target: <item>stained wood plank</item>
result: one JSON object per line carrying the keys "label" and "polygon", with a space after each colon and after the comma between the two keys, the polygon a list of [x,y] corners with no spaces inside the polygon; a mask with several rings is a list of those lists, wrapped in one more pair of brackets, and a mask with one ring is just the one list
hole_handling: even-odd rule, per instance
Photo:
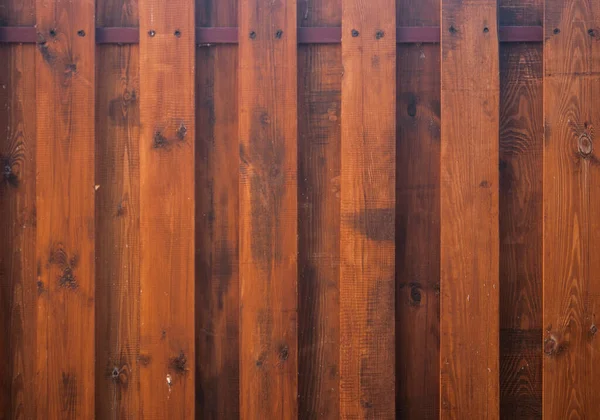
{"label": "stained wood plank", "polygon": [[499,417],[498,345],[498,297],[499,267],[498,192],[499,70],[496,1],[491,0],[465,1],[455,0],[442,0],[441,85],[441,333],[440,341],[441,385],[441,418],[458,419],[473,417],[484,419],[495,419]]}
{"label": "stained wood plank", "polygon": [[395,307],[394,303],[395,283],[395,193],[396,43],[395,1],[391,0],[377,0],[369,4],[357,0],[343,1],[342,28],[342,60],[344,71],[342,83],[341,173],[340,328],[340,418],[349,419],[369,418],[390,419],[395,418]]}
{"label": "stained wood plank", "polygon": [[[0,268],[0,419],[21,418],[33,418],[35,414],[34,388],[35,372],[36,313],[35,258],[35,187],[36,183],[35,166],[36,143],[35,92],[34,72],[29,70],[35,67],[35,47],[31,45],[1,45],[0,50],[0,60],[3,64],[0,70],[0,166],[2,173],[0,180]],[[29,0],[18,3],[6,3],[0,10],[0,21],[4,25],[33,25],[35,21],[35,1]]]}
{"label": "stained wood plank", "polygon": [[138,4],[140,27],[140,228],[140,355],[137,362],[140,367],[140,405],[142,418],[194,418],[195,405],[194,286],[194,243],[195,209],[194,152],[195,148],[194,83],[195,50],[194,43],[194,2],[190,0],[140,0]]}
{"label": "stained wood plank", "polygon": [[[238,257],[238,175],[239,171],[238,136],[237,80],[238,48],[232,45],[201,46],[197,49],[196,146],[196,339],[197,356],[196,377],[197,384],[196,399],[197,418],[207,419],[239,419],[239,296]],[[198,26],[237,26],[237,1],[209,0],[197,2],[196,21]]]}
{"label": "stained wood plank", "polygon": [[37,144],[36,163],[37,181],[36,190],[37,236],[36,243],[38,303],[37,326],[37,375],[36,386],[37,418],[58,419],[92,418],[94,414],[94,307],[95,303],[94,184],[94,140],[95,36],[94,3],[89,1],[73,2],[62,0],[38,0],[36,4],[36,20],[38,35],[36,59],[36,104]]}
{"label": "stained wood plank", "polygon": [[[500,44],[500,195],[499,199],[500,247],[500,308],[500,418],[533,419],[542,419],[542,188],[543,107],[542,64],[542,44],[511,44]],[[499,23],[506,26],[527,25],[541,25],[543,20],[542,0],[521,1],[513,0],[502,0],[498,6]]]}
{"label": "stained wood plank", "polygon": [[544,117],[545,123],[543,197],[544,230],[543,305],[544,345],[543,409],[545,418],[587,418],[595,416],[600,399],[597,391],[600,385],[597,365],[600,359],[596,312],[600,302],[600,287],[596,274],[600,269],[600,260],[596,251],[600,243],[597,233],[599,228],[600,202],[596,196],[600,182],[597,152],[595,148],[596,126],[600,120],[600,114],[595,104],[600,92],[600,46],[598,42],[600,21],[600,2],[589,0],[578,0],[570,2],[550,0],[545,2],[544,85]]}
{"label": "stained wood plank", "polygon": [[297,418],[297,380],[297,99],[297,80],[296,1],[274,0],[267,4],[261,0],[241,0],[239,6],[239,104],[240,178],[239,182],[240,218],[240,278],[241,294],[240,317],[241,321],[240,350],[240,414],[243,419],[266,418]]}
{"label": "stained wood plank", "polygon": [[[298,335],[299,357],[298,367],[299,395],[299,419],[339,419],[339,300],[340,198],[341,84],[342,74],[340,45],[299,45],[298,50],[298,84],[299,88],[298,105],[299,122],[298,131],[298,218],[299,234]],[[298,25],[304,27],[341,26],[341,0],[298,1]]]}
{"label": "stained wood plank", "polygon": [[[440,46],[432,44],[402,44],[397,47],[397,92],[396,245],[396,342],[397,395],[396,404],[399,418],[437,419],[439,415],[439,355],[440,275],[439,271],[440,243],[440,197]],[[440,0],[398,0],[397,5],[397,26],[440,26]]]}
{"label": "stained wood plank", "polygon": [[[97,48],[96,157],[96,183],[99,187],[96,193],[96,351],[96,419],[111,418],[132,419],[139,417],[140,403],[140,387],[138,362],[140,321],[139,226],[140,209],[139,202],[139,47],[135,45],[102,45]],[[99,0],[97,4],[97,27],[138,26],[137,2],[130,0],[121,1]]]}

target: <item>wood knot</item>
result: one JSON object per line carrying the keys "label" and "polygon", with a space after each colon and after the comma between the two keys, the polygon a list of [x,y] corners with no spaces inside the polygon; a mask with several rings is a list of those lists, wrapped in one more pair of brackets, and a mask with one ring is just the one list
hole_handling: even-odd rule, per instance
{"label": "wood knot", "polygon": [[164,148],[168,146],[168,140],[160,131],[156,131],[153,140],[153,148],[157,149]]}
{"label": "wood knot", "polygon": [[421,303],[422,297],[420,285],[412,283],[411,286],[410,294],[411,304],[414,306],[419,306]]}
{"label": "wood knot", "polygon": [[580,154],[585,157],[589,156],[593,151],[593,143],[591,138],[587,133],[583,133],[578,139],[578,149]]}
{"label": "wood knot", "polygon": [[184,140],[188,131],[186,126],[182,123],[181,123],[178,129],[176,134],[178,139],[180,140]]}
{"label": "wood knot", "polygon": [[289,349],[287,345],[281,345],[278,352],[279,356],[279,359],[282,361],[286,361],[289,357]]}
{"label": "wood knot", "polygon": [[597,326],[593,324],[592,324],[589,330],[589,333],[590,337],[593,337],[597,334],[598,330]]}
{"label": "wood knot", "polygon": [[378,40],[384,37],[385,33],[383,30],[379,30],[377,31],[376,32],[376,39]]}
{"label": "wood knot", "polygon": [[178,356],[173,358],[171,358],[170,363],[171,368],[173,368],[176,372],[181,373],[185,373],[187,370],[187,358],[185,354],[182,350]]}
{"label": "wood knot", "polygon": [[567,348],[567,344],[561,336],[555,334],[551,334],[544,340],[544,353],[549,356],[556,356],[562,353]]}
{"label": "wood knot", "polygon": [[351,33],[352,37],[358,37],[359,35],[359,31],[355,29],[352,29]]}
{"label": "wood knot", "polygon": [[281,39],[283,34],[283,32],[280,28],[278,31],[277,29],[275,36],[277,39]]}
{"label": "wood knot", "polygon": [[458,31],[452,24],[449,28],[449,32],[452,34],[456,34]]}

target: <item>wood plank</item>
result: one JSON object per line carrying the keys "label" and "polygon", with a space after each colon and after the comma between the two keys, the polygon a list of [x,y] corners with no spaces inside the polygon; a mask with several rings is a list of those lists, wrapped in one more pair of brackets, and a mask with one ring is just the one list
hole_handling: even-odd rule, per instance
{"label": "wood plank", "polygon": [[194,152],[195,148],[194,83],[195,56],[194,35],[194,2],[190,0],[140,0],[138,4],[140,27],[140,143],[140,282],[141,286],[140,315],[140,405],[142,418],[194,418],[195,405],[194,284],[194,245],[195,209]]}
{"label": "wood plank", "polygon": [[[35,47],[31,45],[1,45],[0,50],[0,62],[4,63],[0,70],[0,163],[2,170],[0,181],[0,269],[0,418],[35,418],[35,404],[34,400],[36,324],[35,247],[35,187],[36,183],[35,166],[36,143],[35,92],[35,72],[27,70],[35,67]],[[21,2],[7,2],[0,10],[0,20],[3,25],[33,25],[35,21],[35,1],[28,0]]]}
{"label": "wood plank", "polygon": [[[340,200],[341,83],[342,73],[340,45],[298,45],[298,77],[299,81],[298,112],[299,116],[298,169],[298,233],[299,237],[298,330],[299,359],[298,363],[299,419],[339,419],[339,298]],[[341,26],[341,0],[321,0],[310,2],[304,1],[298,2],[298,26],[308,27]]]}
{"label": "wood plank", "polygon": [[37,0],[36,19],[38,35],[36,62],[37,147],[36,160],[37,182],[36,188],[37,226],[36,254],[38,298],[37,331],[37,418],[58,419],[94,418],[94,309],[95,304],[94,183],[94,142],[95,36],[94,3],[59,0]]}
{"label": "wood plank", "polygon": [[545,418],[587,418],[595,416],[600,402],[598,370],[600,359],[596,312],[600,304],[600,287],[596,274],[600,269],[600,260],[596,251],[600,245],[600,239],[597,234],[599,228],[600,202],[596,196],[600,183],[600,171],[598,165],[598,153],[594,147],[596,127],[600,122],[600,112],[596,105],[600,90],[600,46],[598,42],[600,22],[600,3],[592,0],[577,0],[570,2],[547,0],[545,4],[544,81],[544,117],[545,123],[543,197],[544,230],[543,305],[544,344],[543,409]]}
{"label": "wood plank", "polygon": [[241,294],[240,317],[241,321],[240,352],[240,414],[243,419],[267,418],[290,419],[297,417],[297,359],[297,91],[296,1],[274,0],[267,3],[261,0],[241,0],[239,7],[239,57],[240,219],[240,278]]}
{"label": "wood plank", "polygon": [[[239,419],[239,332],[238,215],[239,211],[238,192],[239,154],[233,152],[239,149],[238,140],[237,76],[238,48],[233,45],[214,45],[197,48],[196,99],[196,183],[196,342],[197,354],[196,377],[197,384],[196,401],[197,419]],[[196,21],[198,26],[237,26],[237,1],[209,0],[197,2]]]}
{"label": "wood plank", "polygon": [[342,419],[355,419],[368,418],[391,419],[395,417],[395,225],[395,195],[396,149],[395,145],[396,93],[396,29],[395,0],[377,0],[368,4],[360,0],[343,1],[342,28],[342,60],[344,71],[342,83],[341,173],[340,328],[340,413]]}
{"label": "wood plank", "polygon": [[[440,81],[440,46],[431,44],[402,44],[397,46],[397,108],[396,245],[396,328],[397,410],[399,418],[439,419],[439,369],[440,275],[439,268],[440,246]],[[397,5],[397,26],[402,27],[440,26],[440,0],[398,0]]]}
{"label": "wood plank", "polygon": [[442,0],[441,87],[441,334],[440,342],[441,384],[441,418],[458,419],[473,417],[484,419],[496,419],[499,415],[498,346],[499,237],[498,222],[499,179],[498,170],[499,94],[499,69],[496,0],[463,1],[459,0]]}
{"label": "wood plank", "polygon": [[[113,418],[132,419],[139,415],[140,384],[138,367],[140,322],[139,231],[140,208],[139,203],[139,47],[128,45],[102,45],[97,48],[97,74],[96,183],[99,187],[96,193],[96,262],[96,419]],[[138,26],[137,2],[130,0],[115,2],[108,0],[98,0],[97,5],[97,27]]]}
{"label": "wood plank", "polygon": [[[499,199],[500,247],[500,309],[500,418],[542,419],[542,183],[543,117],[542,44],[500,44],[500,195]],[[501,0],[498,10],[500,25],[512,26],[523,25],[541,25],[543,20],[543,9],[542,0]]]}

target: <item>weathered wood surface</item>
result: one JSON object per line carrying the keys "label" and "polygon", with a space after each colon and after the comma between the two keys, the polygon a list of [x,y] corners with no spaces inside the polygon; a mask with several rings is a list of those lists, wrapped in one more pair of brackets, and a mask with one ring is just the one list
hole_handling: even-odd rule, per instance
{"label": "weathered wood surface", "polygon": [[600,183],[600,172],[595,144],[596,127],[600,122],[600,112],[595,104],[600,92],[600,30],[600,3],[592,0],[561,1],[545,0],[544,85],[544,117],[545,123],[543,197],[544,232],[543,283],[544,368],[543,387],[543,410],[545,418],[592,418],[598,411],[600,382],[597,365],[600,359],[596,312],[600,302],[600,283],[597,279],[600,263],[597,251],[600,244],[599,228],[600,202],[596,196]]}
{"label": "weathered wood surface", "polygon": [[194,89],[195,56],[194,35],[194,2],[190,0],[140,0],[138,4],[140,29],[140,139],[139,144],[140,166],[140,353],[138,360],[140,379],[140,415],[144,418],[194,418],[195,402],[194,283],[195,174],[194,169],[195,146]]}
{"label": "weathered wood surface", "polygon": [[[238,93],[237,73],[238,61],[238,47],[231,45],[203,46],[196,49],[197,68],[196,79],[197,92],[196,103],[197,138],[196,149],[196,344],[197,351],[196,384],[197,417],[204,419],[239,419],[239,321],[238,232],[239,228],[238,177],[239,172],[238,111],[237,105]],[[196,12],[196,26],[237,26],[237,1],[209,0],[197,3]]]}
{"label": "weathered wood surface", "polygon": [[[35,262],[36,216],[35,212],[36,158],[35,73],[29,69],[35,68],[35,45],[0,45],[0,48],[0,116],[0,211],[0,420],[22,417],[31,418],[35,417],[35,403],[30,398],[34,394],[36,338],[36,300],[37,296]],[[27,0],[17,4],[11,2],[0,7],[0,21],[7,25],[35,25],[35,0]]]}
{"label": "weathered wood surface", "polygon": [[[397,99],[396,230],[396,360],[397,416],[403,419],[437,419],[439,415],[439,372],[440,272],[439,268],[440,244],[440,46],[433,44],[403,44],[397,46]],[[440,0],[399,0],[397,10],[397,26],[440,26]]]}
{"label": "weathered wood surface", "polygon": [[441,417],[445,419],[460,419],[474,417],[485,419],[499,418],[498,323],[499,260],[498,195],[499,70],[496,1],[486,0],[465,2],[458,0],[442,0],[441,85],[441,320],[440,352],[441,374]]}
{"label": "weathered wood surface", "polygon": [[[139,82],[139,45],[103,45],[97,47],[96,156],[96,262],[96,419],[116,418],[127,419],[138,418],[140,407],[140,379],[138,366],[140,322],[139,223],[140,219],[139,126],[140,87]],[[96,22],[97,26],[137,26],[139,22],[137,2],[130,0],[116,2],[109,0],[98,0]]]}
{"label": "weathered wood surface", "polygon": [[[298,273],[299,277],[298,290],[299,313],[298,332],[299,359],[298,366],[299,394],[299,419],[339,419],[339,352],[340,322],[339,313],[340,187],[341,93],[342,69],[340,45],[299,45],[298,50],[298,84],[299,88],[298,105],[298,200]],[[298,26],[341,26],[341,0],[320,0],[310,2],[298,1]]]}
{"label": "weathered wood surface", "polygon": [[38,0],[36,4],[36,27],[38,34],[36,58],[36,126],[37,130],[36,161],[36,204],[37,226],[36,252],[37,288],[37,358],[35,396],[28,397],[36,400],[37,418],[58,419],[94,418],[94,381],[95,339],[94,332],[95,290],[94,155],[95,122],[94,117],[95,93],[95,7],[92,1],[71,2],[64,0]]}
{"label": "weathered wood surface", "polygon": [[[542,44],[500,44],[500,164],[499,168],[500,184],[499,214],[500,232],[500,298],[499,302],[500,326],[500,418],[538,419],[542,417],[542,193],[543,104],[542,63]],[[543,0],[503,0],[498,3],[499,24],[508,26],[525,25],[541,25],[543,20]]]}
{"label": "weathered wood surface", "polygon": [[340,417],[344,419],[395,419],[395,295],[395,195],[396,149],[395,145],[396,95],[396,33],[395,2],[390,0],[378,0],[368,4],[358,0],[351,0],[342,2],[342,58],[343,72],[341,98],[341,151],[340,306]]}
{"label": "weathered wood surface", "polygon": [[296,418],[298,413],[297,294],[297,147],[297,64],[296,1],[276,0],[266,3],[261,0],[241,0],[239,4],[239,175],[240,239],[239,247],[240,273],[240,414],[243,419],[268,418]]}

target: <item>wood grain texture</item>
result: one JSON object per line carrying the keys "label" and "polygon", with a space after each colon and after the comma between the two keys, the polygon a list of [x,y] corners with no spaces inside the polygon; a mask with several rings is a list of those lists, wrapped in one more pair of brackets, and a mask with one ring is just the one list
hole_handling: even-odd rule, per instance
{"label": "wood grain texture", "polygon": [[36,187],[37,229],[36,249],[37,287],[37,375],[36,386],[37,418],[58,419],[94,418],[94,308],[95,304],[94,181],[94,142],[95,38],[94,1],[37,0],[36,11],[38,38],[36,58],[36,110],[37,146],[36,161],[37,183]]}
{"label": "wood grain texture", "polygon": [[[299,419],[339,419],[339,302],[340,192],[341,90],[342,69],[340,45],[299,45],[298,50],[298,84],[299,88],[298,105],[299,122],[298,131],[298,232],[299,236],[298,333],[299,358],[298,367],[299,395]],[[298,25],[306,27],[317,26],[341,26],[341,0],[298,1]]]}
{"label": "wood grain texture", "polygon": [[[101,419],[117,418],[124,419],[138,418],[140,407],[140,386],[138,365],[140,322],[139,231],[140,208],[139,203],[139,47],[127,45],[102,45],[97,48],[96,157],[96,256],[96,418]],[[98,26],[138,26],[137,2],[132,0],[118,1],[98,0],[96,21]]]}
{"label": "wood grain texture", "polygon": [[396,107],[396,29],[395,4],[394,0],[379,0],[369,3],[358,0],[343,1],[342,28],[342,62],[344,70],[342,85],[341,173],[340,326],[340,417],[344,419],[360,419],[364,418],[391,419],[395,417],[395,242],[395,185],[396,163],[395,131]]}
{"label": "wood grain texture", "polygon": [[297,64],[296,1],[276,0],[267,3],[260,0],[241,0],[239,10],[239,72],[240,234],[241,335],[240,342],[240,414],[243,419],[268,418],[292,419],[297,417],[298,374],[297,363],[297,102]]}
{"label": "wood grain texture", "polygon": [[[239,302],[238,249],[239,224],[238,179],[239,170],[238,135],[237,79],[238,47],[231,45],[213,46],[201,46],[196,51],[197,63],[196,84],[197,88],[196,109],[197,132],[196,145],[196,339],[197,356],[196,377],[197,384],[196,399],[197,419],[239,419]],[[237,1],[207,0],[196,3],[197,26],[237,26]]]}
{"label": "wood grain texture", "polygon": [[481,419],[495,419],[499,418],[498,323],[499,260],[498,195],[499,69],[496,2],[492,0],[442,0],[441,48],[441,323],[440,352],[441,374],[441,419],[460,419],[474,417]]}
{"label": "wood grain texture", "polygon": [[[439,370],[440,274],[439,270],[440,240],[440,46],[431,44],[403,44],[397,46],[397,91],[396,246],[396,366],[397,377],[396,394],[397,417],[401,419],[439,419]],[[397,0],[397,26],[438,26],[440,19],[440,0]]]}
{"label": "wood grain texture", "polygon": [[600,362],[596,312],[600,303],[600,284],[597,280],[600,262],[596,252],[600,243],[597,233],[599,228],[600,202],[596,196],[600,182],[600,173],[595,145],[596,127],[600,122],[600,112],[595,105],[600,92],[600,30],[600,2],[589,0],[563,1],[547,0],[545,4],[544,81],[544,116],[545,122],[543,196],[544,233],[543,284],[544,290],[543,307],[544,343],[543,409],[546,419],[596,417],[598,410],[600,381],[596,364]]}
{"label": "wood grain texture", "polygon": [[[35,418],[34,390],[35,372],[36,321],[35,244],[36,227],[35,212],[35,188],[36,184],[35,165],[36,145],[35,90],[35,74],[31,69],[35,67],[35,47],[31,45],[0,45],[0,101],[0,199],[0,285],[0,419]],[[0,9],[0,25],[33,25],[35,21],[35,1],[29,0],[18,3],[6,3]]]}
{"label": "wood grain texture", "polygon": [[[542,77],[542,44],[500,44],[500,195],[499,200],[500,216],[500,301],[500,418],[529,419],[542,419],[542,209],[543,92]],[[498,7],[499,23],[506,26],[527,25],[541,25],[543,20],[543,9],[542,0],[521,1],[511,0],[501,0]]]}
{"label": "wood grain texture", "polygon": [[194,40],[194,0],[140,0],[138,4],[140,27],[140,192],[140,355],[137,362],[140,367],[140,397],[141,417],[149,419],[181,418],[194,418],[195,407],[194,280],[195,175],[194,166],[195,135],[194,94],[195,51]]}

